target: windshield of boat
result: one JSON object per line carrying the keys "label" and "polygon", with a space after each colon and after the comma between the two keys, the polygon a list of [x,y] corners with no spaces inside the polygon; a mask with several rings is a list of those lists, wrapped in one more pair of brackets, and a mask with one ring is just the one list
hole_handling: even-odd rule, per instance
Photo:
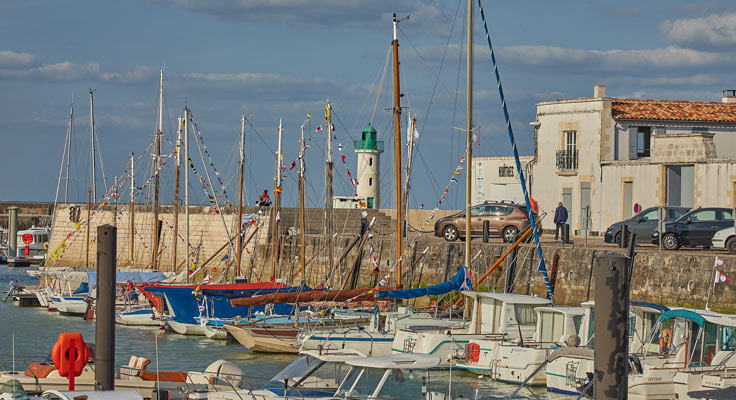
{"label": "windshield of boat", "polygon": [[11,398],[15,400],[26,400],[31,398],[26,394],[19,381],[15,379],[11,379],[0,386],[0,397],[5,397],[1,394],[12,394]]}
{"label": "windshield of boat", "polygon": [[273,381],[283,382],[285,378],[289,379],[291,384],[291,380],[299,381],[309,376],[322,366],[325,362],[310,356],[300,356],[271,379]]}
{"label": "windshield of boat", "polygon": [[732,351],[736,350],[736,328],[725,326],[721,326],[721,332],[719,340],[720,344],[720,351]]}

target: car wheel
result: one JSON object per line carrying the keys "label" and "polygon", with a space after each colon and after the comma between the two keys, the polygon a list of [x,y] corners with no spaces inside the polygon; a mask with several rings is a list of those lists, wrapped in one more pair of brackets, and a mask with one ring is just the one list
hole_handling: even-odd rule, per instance
{"label": "car wheel", "polygon": [[733,238],[729,238],[726,243],[726,249],[731,253],[736,253],[736,237],[731,237]]}
{"label": "car wheel", "polygon": [[512,242],[516,240],[516,237],[518,233],[519,232],[517,228],[513,226],[509,226],[505,228],[504,229],[502,233],[502,234],[504,242]]}
{"label": "car wheel", "polygon": [[459,232],[457,228],[453,225],[447,225],[443,230],[443,237],[444,237],[446,241],[453,241],[457,240],[459,236]]}
{"label": "car wheel", "polygon": [[[621,236],[622,232],[620,231],[618,232],[617,232],[614,239],[614,243],[616,244],[620,244],[621,240]],[[627,243],[631,238],[631,233],[629,232],[627,232]]]}
{"label": "car wheel", "polygon": [[681,244],[679,239],[676,234],[672,233],[666,233],[662,238],[662,245],[664,249],[669,250],[676,250],[680,248]]}

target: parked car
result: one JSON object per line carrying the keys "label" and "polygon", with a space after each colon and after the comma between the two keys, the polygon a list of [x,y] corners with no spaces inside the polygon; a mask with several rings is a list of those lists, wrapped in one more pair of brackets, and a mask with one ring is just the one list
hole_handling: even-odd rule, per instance
{"label": "parked car", "polygon": [[725,249],[732,253],[736,253],[736,231],[733,226],[717,231],[712,240],[712,248],[717,249]]}
{"label": "parked car", "polygon": [[[703,246],[708,249],[711,246],[713,238],[716,232],[728,227],[733,227],[734,223],[732,212],[734,210],[727,208],[721,208],[712,207],[708,208],[700,208],[693,210],[676,220],[665,223],[665,230],[662,236],[662,247],[668,250],[674,250],[678,249],[682,246]],[[659,244],[659,234],[658,229],[656,226],[651,235],[652,244]]]}
{"label": "parked car", "polygon": [[[636,242],[648,242],[653,229],[658,225],[658,207],[650,207],[627,219],[613,224],[607,229],[604,235],[604,241],[608,243],[620,243],[622,227],[626,224],[629,234],[636,234]],[[665,206],[666,217],[665,221],[676,220],[688,212],[691,208],[685,207]]]}
{"label": "parked car", "polygon": [[[509,202],[495,202],[487,201],[482,204],[471,207],[471,237],[483,237],[483,221],[489,221],[489,236],[494,237],[502,237],[506,243],[514,241],[518,233],[529,226],[529,217],[526,210],[526,205]],[[466,226],[465,210],[453,215],[441,218],[434,225],[434,236],[443,237],[448,241],[453,241],[466,236],[465,230]]]}

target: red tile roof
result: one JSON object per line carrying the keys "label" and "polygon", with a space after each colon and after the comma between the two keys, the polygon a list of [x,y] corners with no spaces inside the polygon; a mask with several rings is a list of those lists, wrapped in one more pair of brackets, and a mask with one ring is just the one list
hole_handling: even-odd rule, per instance
{"label": "red tile roof", "polygon": [[701,102],[685,101],[659,100],[624,99],[612,99],[612,115],[614,119],[647,120],[663,120],[717,122],[736,122],[736,103]]}

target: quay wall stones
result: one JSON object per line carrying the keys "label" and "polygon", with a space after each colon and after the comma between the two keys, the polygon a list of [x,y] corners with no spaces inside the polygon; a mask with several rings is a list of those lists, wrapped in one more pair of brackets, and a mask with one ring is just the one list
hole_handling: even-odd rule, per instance
{"label": "quay wall stones", "polygon": [[[632,279],[631,299],[667,305],[704,308],[712,278],[711,272],[716,254],[722,258],[727,266],[721,271],[736,280],[736,256],[723,253],[686,251],[658,252],[651,247],[636,254]],[[590,270],[595,256],[611,250],[576,247],[544,246],[543,253],[554,289],[555,302],[559,305],[576,305],[595,297]],[[329,253],[325,237],[319,233],[320,216],[316,214],[305,235],[306,283],[312,287],[325,283],[334,288],[343,287],[350,274],[356,258],[358,243],[348,252],[357,235],[357,229],[346,229],[334,238],[332,253],[334,270],[330,276]],[[227,282],[235,276],[234,257],[222,261],[225,252],[216,253],[227,240],[226,224],[230,235],[234,235],[235,215],[224,215],[225,222],[208,207],[191,207],[190,224],[192,243],[192,262],[198,266],[216,254],[212,261],[198,272],[194,279],[201,279],[208,273]],[[403,284],[405,288],[436,284],[452,277],[464,260],[464,244],[460,242],[447,242],[433,238],[431,233],[423,233],[413,245],[403,263]],[[390,233],[394,229],[379,229],[363,244],[363,255],[359,262],[358,287],[370,287],[394,266],[397,257],[395,242]],[[79,231],[69,217],[69,204],[58,208],[49,248],[51,252],[73,231],[61,258],[46,261],[52,267],[84,267],[86,254],[86,226],[81,224]],[[274,268],[274,249],[268,211],[261,218],[261,226],[242,255],[241,274],[251,281],[271,279]],[[524,244],[518,247],[512,277],[514,293],[547,296],[542,273],[536,273],[538,259],[534,245]],[[301,248],[298,230],[285,223],[280,232],[278,278],[297,285],[303,277],[299,272]],[[151,267],[153,216],[150,207],[136,207],[136,225],[134,265],[139,268]],[[483,242],[477,239],[472,242],[471,256],[473,277],[477,278],[509,248],[508,244]],[[159,214],[163,222],[158,270],[167,271],[174,269],[171,240],[173,236],[173,208],[164,206]],[[118,266],[130,265],[130,244],[129,213],[118,211]],[[710,305],[715,311],[736,312],[736,289],[727,284],[717,284],[711,296]],[[506,284],[506,276],[513,264],[509,256],[481,285],[482,290],[503,291]],[[106,205],[93,219],[93,229],[90,233],[90,267],[96,265],[96,225],[112,222],[113,210]],[[183,233],[184,216],[180,213],[177,272],[183,271],[184,249]],[[392,271],[389,286],[394,286],[396,274]],[[254,228],[249,225],[244,237],[249,237]],[[374,274],[374,255],[380,272]],[[86,218],[86,206],[82,206],[82,221]],[[348,226],[337,219],[335,226]],[[360,219],[355,212],[349,219]],[[245,214],[255,212],[250,207]],[[411,233],[405,243],[415,236]],[[426,248],[426,257],[420,257]],[[281,219],[289,218],[284,212]]]}

